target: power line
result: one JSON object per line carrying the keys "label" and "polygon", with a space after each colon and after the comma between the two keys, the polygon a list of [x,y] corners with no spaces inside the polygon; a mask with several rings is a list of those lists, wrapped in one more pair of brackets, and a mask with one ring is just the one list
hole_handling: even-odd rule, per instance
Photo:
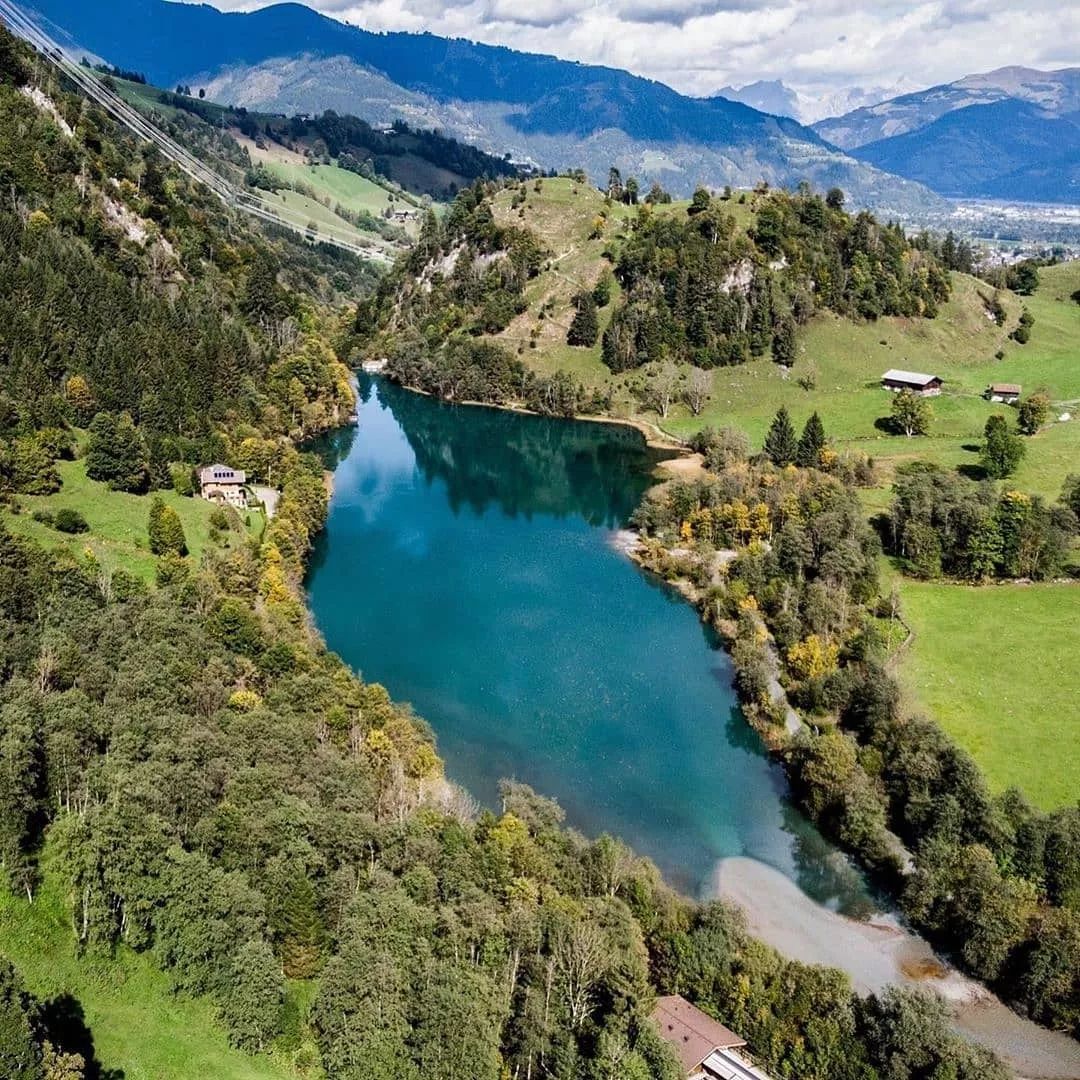
{"label": "power line", "polygon": [[296,231],[311,239],[313,225],[316,239],[360,256],[389,262],[389,256],[374,245],[365,245],[349,237],[332,225],[313,221],[294,209],[271,202],[266,196],[240,188],[217,172],[161,129],[106,85],[99,73],[77,61],[28,15],[11,0],[0,0],[0,17],[16,35],[26,41],[70,79],[86,96],[99,105],[140,139],[152,145],[191,179],[207,188],[228,206],[262,220]]}

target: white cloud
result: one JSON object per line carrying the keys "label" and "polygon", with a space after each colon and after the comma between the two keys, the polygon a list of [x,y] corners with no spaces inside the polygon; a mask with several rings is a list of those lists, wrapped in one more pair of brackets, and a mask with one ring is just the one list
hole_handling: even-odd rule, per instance
{"label": "white cloud", "polygon": [[[662,81],[685,93],[707,94],[726,84],[739,85],[759,79],[780,79],[811,97],[825,98],[849,87],[916,87],[951,81],[965,74],[1013,64],[1047,68],[1075,65],[1080,57],[1080,5],[1059,0],[921,0],[877,0],[872,5],[843,0],[308,0],[309,6],[371,30],[423,30],[621,68]],[[266,0],[212,0],[224,10],[248,10],[265,5]]]}

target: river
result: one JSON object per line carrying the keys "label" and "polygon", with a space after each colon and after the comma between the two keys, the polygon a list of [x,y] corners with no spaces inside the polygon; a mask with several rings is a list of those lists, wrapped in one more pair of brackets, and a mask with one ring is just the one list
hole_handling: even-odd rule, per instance
{"label": "river", "polygon": [[499,779],[515,778],[560,801],[570,823],[588,835],[611,832],[654,860],[670,883],[693,897],[722,896],[746,908],[753,931],[794,957],[842,966],[862,990],[877,990],[891,982],[930,981],[954,1001],[959,1030],[1005,1055],[1023,1076],[1080,1078],[1079,1045],[1021,1020],[976,986],[928,962],[929,949],[879,910],[860,875],[789,802],[785,778],[742,717],[732,686],[731,663],[689,604],[635,567],[618,548],[617,534],[651,482],[659,457],[631,427],[533,417],[494,409],[450,406],[361,375],[358,426],[335,434],[320,447],[336,475],[328,522],[314,552],[307,586],[314,618],[329,645],[368,680],[380,682],[433,726],[449,775],[494,809]]}

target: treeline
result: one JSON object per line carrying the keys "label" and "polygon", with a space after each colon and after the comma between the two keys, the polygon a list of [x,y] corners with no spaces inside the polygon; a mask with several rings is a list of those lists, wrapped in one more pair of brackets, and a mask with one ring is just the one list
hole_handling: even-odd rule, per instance
{"label": "treeline", "polygon": [[[901,711],[899,687],[883,667],[889,635],[897,630],[898,600],[881,596],[877,576],[878,537],[866,523],[854,486],[870,481],[870,463],[820,449],[816,467],[792,467],[803,444],[778,416],[763,455],[748,462],[746,438],[731,432],[711,433],[702,444],[714,474],[699,481],[677,481],[647,496],[635,520],[655,542],[645,559],[658,573],[693,581],[702,610],[729,636],[740,696],[770,743],[781,746],[794,793],[811,817],[895,889],[912,924],[1032,1019],[1075,1035],[1080,1033],[1080,806],[1041,814],[1013,789],[994,799],[973,760],[929,721]],[[956,568],[986,572],[1051,569],[1061,539],[1053,534],[1073,511],[1044,508],[1034,499],[959,483],[922,464],[901,471],[892,525],[932,571]],[[810,727],[791,740],[781,730],[789,700],[808,718]],[[963,538],[976,534],[991,558],[973,565]],[[769,689],[776,674],[783,679],[786,695],[778,700]]]}
{"label": "treeline", "polygon": [[625,295],[603,337],[603,360],[614,373],[657,361],[687,361],[702,369],[741,363],[770,351],[775,361],[789,366],[796,360],[795,333],[822,306],[850,318],[873,319],[886,315],[934,317],[951,290],[947,272],[932,253],[915,248],[898,225],[881,225],[866,211],[853,217],[842,211],[843,196],[836,190],[825,199],[807,190],[757,196],[755,223],[749,231],[741,230],[721,199],[702,189],[696,193],[685,219],[675,215],[643,213],[618,257],[615,269]]}
{"label": "treeline", "polygon": [[894,500],[888,526],[892,552],[904,559],[909,571],[928,580],[942,575],[976,581],[992,578],[1047,580],[1062,576],[1080,528],[1075,510],[1067,503],[1068,487],[1061,503],[1049,505],[1039,496],[1007,488],[1001,491],[991,482],[976,482],[924,461],[900,467],[894,486]]}

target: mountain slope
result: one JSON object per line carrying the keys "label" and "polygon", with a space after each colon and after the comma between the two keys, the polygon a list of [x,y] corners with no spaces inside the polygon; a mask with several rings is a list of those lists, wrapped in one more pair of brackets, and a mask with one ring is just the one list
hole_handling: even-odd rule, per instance
{"label": "mountain slope", "polygon": [[362,112],[360,101],[342,99],[342,86],[376,90],[381,119],[429,120],[484,147],[561,168],[582,165],[598,177],[612,164],[686,194],[698,183],[751,185],[761,180],[788,186],[805,179],[820,186],[839,184],[857,201],[900,211],[936,202],[931,193],[851,160],[794,120],[764,114],[726,98],[689,99],[663,85],[621,71],[426,34],[370,33],[327,18],[297,4],[281,4],[248,14],[222,13],[210,7],[151,0],[115,0],[105,12],[76,0],[36,0],[37,10],[84,47],[121,65],[143,71],[159,85],[215,83],[215,94],[231,88],[236,103],[265,108],[278,107],[286,83],[290,108],[318,112],[330,106]]}
{"label": "mountain slope", "polygon": [[970,75],[951,83],[908,94],[812,124],[815,131],[831,143],[849,150],[886,138],[902,135],[922,128],[948,113],[974,105],[983,105],[1007,99],[1014,99],[1035,105],[1055,116],[1062,116],[1080,110],[1080,66],[1047,72],[1021,67],[1006,67],[991,72]]}
{"label": "mountain slope", "polygon": [[[921,129],[864,145],[853,152],[861,160],[925,184],[944,195],[973,196],[994,192],[998,197],[1014,199],[1044,199],[1048,201],[1069,201],[1076,198],[1076,190],[1063,182],[1054,182],[1053,174],[1058,163],[1080,152],[1080,113],[1062,117],[1029,103],[1012,98],[985,105],[974,105],[946,113]],[[1038,195],[1033,194],[1027,172],[1035,168],[1043,176]]]}

